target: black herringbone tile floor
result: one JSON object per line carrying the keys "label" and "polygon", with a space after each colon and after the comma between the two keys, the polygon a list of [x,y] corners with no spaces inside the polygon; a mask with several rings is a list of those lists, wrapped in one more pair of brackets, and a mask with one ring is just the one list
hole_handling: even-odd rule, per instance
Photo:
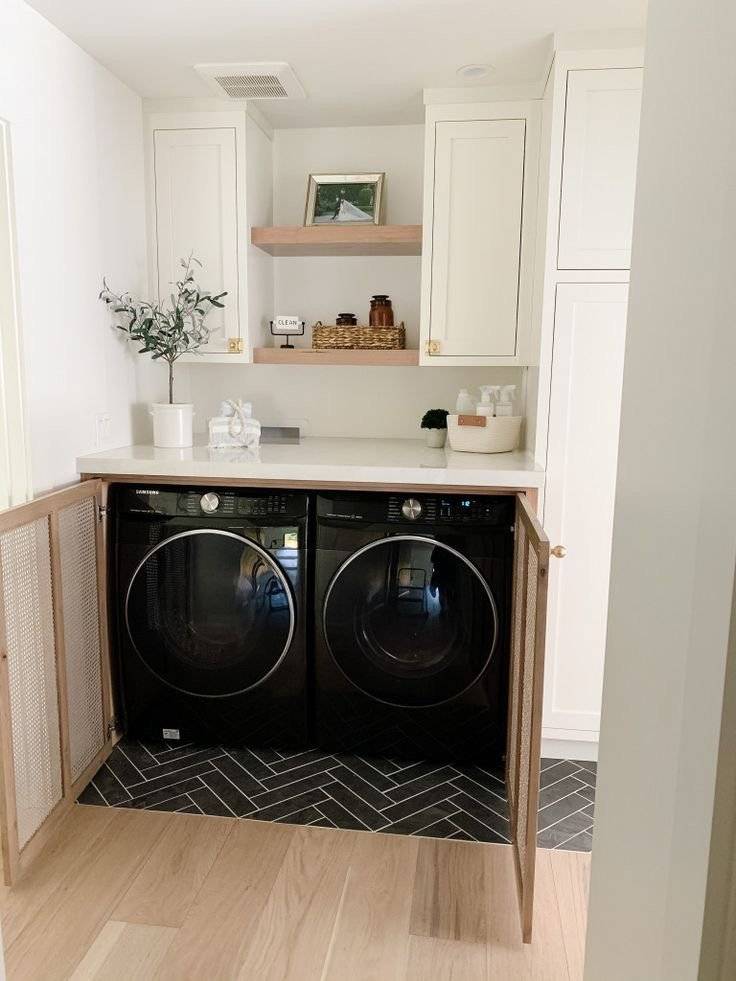
{"label": "black herringbone tile floor", "polygon": [[[365,757],[352,754],[329,754],[316,749],[287,754],[271,749],[233,749],[162,743],[157,746],[124,739],[79,798],[80,803],[244,817],[252,819],[394,833],[504,843],[510,839],[503,773],[479,767]],[[538,831],[539,846],[589,851],[592,843],[596,764],[548,759],[542,761]]]}

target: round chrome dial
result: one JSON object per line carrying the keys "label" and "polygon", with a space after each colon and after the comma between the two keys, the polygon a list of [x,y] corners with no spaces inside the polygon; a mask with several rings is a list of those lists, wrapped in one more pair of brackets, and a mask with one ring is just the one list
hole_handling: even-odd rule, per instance
{"label": "round chrome dial", "polygon": [[402,514],[409,520],[413,521],[418,519],[422,513],[422,504],[416,499],[410,498],[405,500],[402,506]]}
{"label": "round chrome dial", "polygon": [[203,495],[200,500],[200,507],[203,512],[209,514],[214,513],[218,508],[220,504],[220,498],[215,492],[208,492]]}

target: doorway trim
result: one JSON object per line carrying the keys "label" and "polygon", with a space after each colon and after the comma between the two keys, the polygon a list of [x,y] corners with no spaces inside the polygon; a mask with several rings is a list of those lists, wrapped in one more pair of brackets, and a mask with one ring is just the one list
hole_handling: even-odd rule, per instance
{"label": "doorway trim", "polygon": [[10,124],[0,117],[0,510],[27,501],[32,495],[25,408],[17,252]]}

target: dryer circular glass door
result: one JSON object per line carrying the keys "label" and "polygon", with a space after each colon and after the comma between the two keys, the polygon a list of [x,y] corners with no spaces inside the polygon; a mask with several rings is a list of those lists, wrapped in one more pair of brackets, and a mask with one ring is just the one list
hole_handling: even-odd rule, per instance
{"label": "dryer circular glass door", "polygon": [[204,697],[223,697],[243,692],[261,683],[276,669],[288,650],[294,633],[295,613],[290,583],[274,558],[258,544],[229,531],[198,529],[175,534],[158,543],[141,561],[131,579],[126,598],[125,617],[129,637],[142,661],[159,679],[177,691]]}
{"label": "dryer circular glass door", "polygon": [[445,544],[419,536],[395,536],[371,543],[349,556],[332,578],[323,605],[323,630],[331,656],[348,680],[365,694],[391,705],[416,707],[436,705],[456,698],[480,678],[491,660],[498,632],[497,610],[491,591],[475,566],[459,552]]}

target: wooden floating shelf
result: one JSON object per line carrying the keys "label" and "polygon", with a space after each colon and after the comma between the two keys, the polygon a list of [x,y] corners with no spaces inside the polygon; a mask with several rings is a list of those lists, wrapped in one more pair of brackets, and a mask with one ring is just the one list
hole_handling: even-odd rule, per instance
{"label": "wooden floating shelf", "polygon": [[318,365],[400,366],[417,366],[419,362],[419,352],[415,349],[393,350],[352,350],[338,349],[320,350],[305,348],[284,349],[279,347],[270,348],[253,348],[253,363],[270,364]]}
{"label": "wooden floating shelf", "polygon": [[252,227],[251,232],[251,243],[269,254],[275,256],[416,255],[421,255],[422,237],[422,225],[316,225],[305,226]]}

